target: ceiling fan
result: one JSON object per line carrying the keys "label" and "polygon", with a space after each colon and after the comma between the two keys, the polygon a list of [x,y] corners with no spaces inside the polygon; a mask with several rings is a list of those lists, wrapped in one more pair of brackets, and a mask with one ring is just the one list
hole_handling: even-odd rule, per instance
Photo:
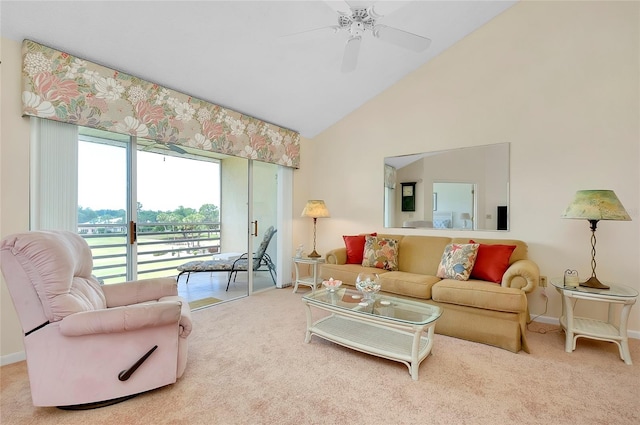
{"label": "ceiling fan", "polygon": [[344,0],[338,1],[333,0],[325,2],[337,13],[338,24],[289,35],[296,38],[300,36],[313,37],[329,33],[333,34],[342,33],[348,36],[345,47],[341,69],[344,74],[355,70],[357,63],[363,35],[368,32],[378,39],[417,52],[423,51],[429,47],[431,40],[425,37],[380,23],[383,17],[403,6],[408,2],[388,1],[381,1],[373,2]]}

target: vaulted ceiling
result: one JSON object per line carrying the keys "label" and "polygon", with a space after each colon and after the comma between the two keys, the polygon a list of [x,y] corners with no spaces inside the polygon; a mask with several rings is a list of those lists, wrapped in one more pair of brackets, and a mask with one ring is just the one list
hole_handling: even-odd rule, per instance
{"label": "vaulted ceiling", "polygon": [[[346,42],[350,36],[346,31],[306,32],[310,30],[338,25],[336,8],[348,9],[344,2],[304,1],[4,1],[0,3],[0,34],[5,38],[21,41],[26,38],[263,120],[298,131],[305,137],[312,138],[344,117],[514,4],[517,1],[430,1],[418,0],[398,2],[348,1],[351,7],[367,7],[379,3],[380,10],[396,9],[378,19],[378,23],[420,35],[432,40],[427,50],[415,52],[376,38],[370,30],[363,33],[356,69],[345,74],[341,69]],[[304,35],[284,37],[301,31]]]}

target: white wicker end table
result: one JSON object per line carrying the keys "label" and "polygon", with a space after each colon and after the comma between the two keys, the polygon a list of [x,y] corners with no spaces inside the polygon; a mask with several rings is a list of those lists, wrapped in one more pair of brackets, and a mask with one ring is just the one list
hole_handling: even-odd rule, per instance
{"label": "white wicker end table", "polygon": [[[570,353],[576,349],[577,338],[582,337],[612,342],[618,345],[621,359],[628,365],[633,365],[628,344],[627,323],[631,307],[635,304],[639,294],[637,290],[627,286],[605,283],[611,287],[607,289],[599,289],[580,286],[576,287],[564,286],[563,278],[552,278],[551,283],[562,296],[562,315],[560,319],[560,323],[566,334],[565,351]],[[574,317],[573,304],[571,299],[604,302],[609,304],[607,321],[578,317]],[[616,304],[623,305],[617,325],[614,315],[614,308]]]}
{"label": "white wicker end table", "polygon": [[[418,380],[418,371],[420,363],[430,354],[433,345],[435,325],[441,314],[441,308],[429,304],[377,293],[375,301],[364,302],[359,297],[360,293],[353,289],[341,288],[334,292],[323,289],[303,296],[302,300],[306,307],[307,323],[305,342],[309,343],[313,335],[362,352],[400,362],[406,365],[413,380]],[[314,322],[312,315],[312,307],[319,310],[328,311],[333,313]]]}
{"label": "white wicker end table", "polygon": [[[321,281],[319,277],[319,273],[318,266],[326,261],[322,258],[298,257],[294,257],[293,260],[295,268],[295,283],[293,292],[296,293],[299,285],[311,286],[312,292],[314,292],[317,286],[321,285]],[[300,267],[301,264],[311,265],[311,276],[301,276]]]}

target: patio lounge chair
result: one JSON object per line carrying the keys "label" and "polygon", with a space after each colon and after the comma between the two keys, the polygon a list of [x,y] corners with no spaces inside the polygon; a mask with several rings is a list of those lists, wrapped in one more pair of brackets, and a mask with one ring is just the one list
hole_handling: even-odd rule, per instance
{"label": "patio lounge chair", "polygon": [[[206,272],[228,272],[229,276],[226,291],[228,291],[232,276],[235,282],[238,271],[248,271],[248,253],[244,253],[238,258],[234,260],[205,260],[188,262],[177,267],[178,273],[177,281],[183,273],[187,273],[187,284],[191,273]],[[269,271],[274,284],[277,284],[275,279],[276,273],[275,265],[266,251],[273,236],[276,232],[273,226],[268,228],[258,249],[254,254],[253,259],[253,271]]]}

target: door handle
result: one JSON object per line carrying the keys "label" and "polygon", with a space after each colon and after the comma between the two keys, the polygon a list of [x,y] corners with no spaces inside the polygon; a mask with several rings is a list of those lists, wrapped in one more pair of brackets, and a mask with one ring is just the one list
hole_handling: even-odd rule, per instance
{"label": "door handle", "polygon": [[129,235],[130,245],[132,245],[136,242],[137,238],[137,227],[136,222],[130,220],[129,225]]}
{"label": "door handle", "polygon": [[258,236],[258,220],[250,222],[254,224],[254,229],[252,235],[256,237]]}

